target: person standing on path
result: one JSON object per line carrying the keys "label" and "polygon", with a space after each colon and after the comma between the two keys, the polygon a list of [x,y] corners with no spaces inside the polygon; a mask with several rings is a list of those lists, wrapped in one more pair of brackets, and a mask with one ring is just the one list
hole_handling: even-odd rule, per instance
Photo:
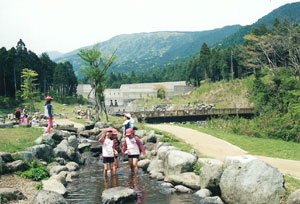
{"label": "person standing on path", "polygon": [[46,133],[50,134],[50,131],[53,125],[53,108],[51,102],[53,98],[49,96],[48,96],[44,99],[46,100],[45,107],[45,116],[47,117],[48,121],[48,126],[45,132]]}
{"label": "person standing on path", "polygon": [[114,157],[116,150],[114,150],[114,141],[112,138],[112,129],[110,128],[106,128],[104,131],[104,135],[101,137],[99,141],[102,145],[102,154],[104,166],[104,176],[107,177],[108,170],[108,166],[110,166],[111,176],[115,175],[116,171],[114,163]]}
{"label": "person standing on path", "polygon": [[138,173],[138,161],[140,153],[141,151],[145,157],[146,155],[146,153],[143,145],[140,139],[136,136],[134,136],[134,130],[131,128],[130,128],[126,130],[126,134],[125,139],[123,145],[123,150],[122,148],[123,155],[127,150],[128,156],[128,161],[132,172],[137,175]]}

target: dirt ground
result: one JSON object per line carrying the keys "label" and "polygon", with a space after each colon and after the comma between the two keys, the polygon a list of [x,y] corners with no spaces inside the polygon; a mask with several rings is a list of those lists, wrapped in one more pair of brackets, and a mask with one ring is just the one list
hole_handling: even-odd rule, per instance
{"label": "dirt ground", "polygon": [[83,127],[83,125],[79,123],[74,122],[67,119],[55,119],[55,123],[58,124],[63,125],[74,124],[74,127],[77,128]]}
{"label": "dirt ground", "polygon": [[[192,129],[177,126],[162,124],[157,125],[149,125],[150,127],[171,133],[177,137],[182,139],[186,142],[190,144],[201,153],[209,157],[217,159],[223,161],[226,156],[238,156],[247,155],[248,153],[240,148],[229,143],[225,141],[204,133],[202,133]],[[294,177],[300,178],[300,161],[287,160],[254,155],[256,157],[264,161],[270,165],[277,168],[284,174],[288,174]]]}

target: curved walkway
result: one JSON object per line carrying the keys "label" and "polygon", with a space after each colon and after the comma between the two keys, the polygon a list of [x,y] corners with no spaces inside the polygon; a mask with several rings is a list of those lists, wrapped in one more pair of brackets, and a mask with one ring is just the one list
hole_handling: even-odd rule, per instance
{"label": "curved walkway", "polygon": [[[177,137],[182,139],[186,142],[190,144],[195,148],[201,153],[209,157],[217,159],[223,161],[226,156],[238,156],[247,155],[248,153],[240,148],[229,143],[225,141],[212,136],[192,129],[172,125],[160,124],[158,125],[147,125],[150,127],[160,130],[168,132],[173,134]],[[300,178],[300,161],[289,160],[283,159],[261,156],[253,155],[256,157],[277,168],[284,174],[289,174],[295,177]]]}

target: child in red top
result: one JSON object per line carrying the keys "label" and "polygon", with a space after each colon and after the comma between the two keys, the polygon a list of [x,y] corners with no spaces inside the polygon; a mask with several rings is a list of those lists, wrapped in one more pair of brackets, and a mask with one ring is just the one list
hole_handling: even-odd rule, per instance
{"label": "child in red top", "polygon": [[108,166],[110,166],[111,175],[115,175],[116,171],[114,164],[114,155],[116,151],[115,152],[114,145],[114,141],[112,138],[112,129],[108,128],[107,127],[104,131],[104,134],[99,141],[102,145],[102,154],[104,166],[104,174],[105,178],[107,176]]}
{"label": "child in red top", "polygon": [[131,170],[135,174],[139,173],[138,172],[138,167],[137,165],[140,153],[140,151],[142,152],[145,157],[146,155],[146,153],[143,145],[141,141],[138,137],[133,134],[134,132],[132,128],[130,128],[126,130],[126,132],[125,139],[123,145],[123,150],[122,148],[123,153],[128,152],[128,159]]}

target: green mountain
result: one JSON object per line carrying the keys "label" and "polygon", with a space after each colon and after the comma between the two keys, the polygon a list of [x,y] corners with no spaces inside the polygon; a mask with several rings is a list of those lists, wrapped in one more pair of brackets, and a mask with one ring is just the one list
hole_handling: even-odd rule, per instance
{"label": "green mountain", "polygon": [[[228,26],[223,28],[206,31],[196,32],[190,32],[168,31],[145,33],[129,34],[116,36],[107,41],[100,43],[99,46],[100,50],[105,54],[110,55],[117,47],[117,59],[112,68],[111,71],[123,73],[134,71],[140,73],[145,71],[153,67],[161,66],[173,62],[180,61],[194,54],[200,50],[201,45],[205,42],[210,46],[231,35],[237,31],[242,26],[238,25]],[[82,74],[79,70],[83,63],[83,61],[76,55],[79,49],[63,55],[59,58],[55,59],[56,62],[60,62],[67,61],[71,62],[78,77],[81,78]]]}
{"label": "green mountain", "polygon": [[237,31],[237,32],[230,36],[222,40],[215,45],[217,47],[221,48],[225,48],[234,45],[242,44],[244,41],[243,37],[249,33],[252,29],[253,26],[259,27],[258,26],[263,23],[267,25],[271,25],[273,24],[275,19],[277,18],[281,23],[285,20],[287,20],[293,22],[300,23],[300,2],[295,2],[297,3],[292,3],[284,5],[274,10],[270,13],[267,15],[261,18],[255,23],[251,25],[244,26]]}

